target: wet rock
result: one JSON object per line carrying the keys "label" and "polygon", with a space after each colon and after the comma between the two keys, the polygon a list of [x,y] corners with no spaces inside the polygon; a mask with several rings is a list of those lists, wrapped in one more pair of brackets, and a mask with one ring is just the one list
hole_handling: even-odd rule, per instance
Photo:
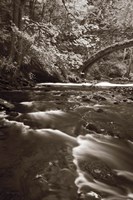
{"label": "wet rock", "polygon": [[8,116],[6,112],[7,111],[2,110],[4,111],[0,111],[0,129],[3,125],[3,119],[7,117]]}
{"label": "wet rock", "polygon": [[0,140],[4,140],[7,139],[7,135],[1,131],[0,132]]}
{"label": "wet rock", "polygon": [[119,104],[119,101],[115,101],[112,103],[116,104]]}
{"label": "wet rock", "polygon": [[101,113],[105,111],[101,108],[95,108],[95,111],[99,113]]}
{"label": "wet rock", "polygon": [[67,94],[63,93],[60,93],[60,96],[63,97],[67,97]]}
{"label": "wet rock", "polygon": [[8,110],[10,110],[14,109],[15,106],[11,103],[7,101],[0,98],[0,109],[1,109],[4,110],[2,109]]}
{"label": "wet rock", "polygon": [[65,168],[63,169],[61,169],[60,172],[60,177],[59,175],[60,180],[60,184],[63,185],[70,187],[72,187],[74,185],[75,177],[75,176],[69,169]]}
{"label": "wet rock", "polygon": [[93,94],[93,99],[97,100],[98,101],[106,101],[106,98],[100,95],[95,94],[94,96]]}
{"label": "wet rock", "polygon": [[129,97],[128,99],[132,101],[133,101],[133,97]]}
{"label": "wet rock", "polygon": [[16,117],[20,114],[17,112],[12,112],[14,111],[10,112],[10,116],[12,117]]}
{"label": "wet rock", "polygon": [[0,191],[0,200],[24,200],[23,196],[18,192],[16,191],[9,191],[5,190],[7,191],[1,190]]}
{"label": "wet rock", "polygon": [[100,133],[102,131],[100,130],[96,127],[97,126],[92,123],[88,123],[86,126],[86,129],[88,129],[97,133]]}
{"label": "wet rock", "polygon": [[47,197],[45,197],[40,200],[57,200],[59,199],[55,196],[57,195],[50,195]]}
{"label": "wet rock", "polygon": [[82,95],[82,97],[81,95],[82,101],[86,102],[90,102],[90,97],[86,95]]}
{"label": "wet rock", "polygon": [[132,103],[132,101],[128,99],[127,102],[128,104]]}
{"label": "wet rock", "polygon": [[127,102],[127,99],[123,99],[123,102]]}
{"label": "wet rock", "polygon": [[28,184],[29,189],[28,187],[29,192],[28,190],[28,193],[30,194],[28,194],[31,200],[35,200],[40,199],[44,196],[46,191],[48,191],[49,188],[48,183],[43,177],[41,174],[40,176],[36,176],[33,180],[32,179],[30,184]]}
{"label": "wet rock", "polygon": [[97,159],[93,160],[93,159],[88,158],[88,160],[80,161],[79,164],[80,169],[86,172],[87,173],[88,173],[93,177],[91,177],[93,181],[93,178],[99,181],[101,181],[108,184],[113,185],[115,186],[116,184],[115,174],[109,166],[108,166],[104,163]]}
{"label": "wet rock", "polygon": [[1,104],[0,106],[0,111],[3,111],[4,109],[4,108]]}
{"label": "wet rock", "polygon": [[84,196],[85,197],[80,199],[87,200],[101,200],[100,196],[96,194],[95,197],[92,193],[91,195],[91,192],[87,194]]}

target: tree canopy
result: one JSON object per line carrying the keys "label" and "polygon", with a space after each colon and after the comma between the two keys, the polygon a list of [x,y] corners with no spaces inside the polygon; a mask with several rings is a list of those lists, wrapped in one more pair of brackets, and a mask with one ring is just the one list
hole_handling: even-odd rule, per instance
{"label": "tree canopy", "polygon": [[[0,2],[0,23],[1,27],[0,42],[1,47],[0,54],[0,70],[2,79],[6,75],[11,81],[23,77],[26,79],[31,80],[35,79],[38,82],[43,82],[47,81],[56,82],[74,82],[83,81],[81,78],[82,72],[85,72],[85,76],[87,80],[107,76],[121,76],[128,75],[128,77],[132,75],[132,44],[123,48],[119,47],[119,52],[115,55],[115,48],[107,54],[112,53],[103,57],[100,52],[100,57],[95,60],[94,55],[112,45],[133,39],[133,25],[132,21],[133,2],[130,0],[126,1],[122,0],[103,0],[94,1],[96,0],[52,0],[9,0],[3,1]],[[86,64],[93,59],[93,66],[90,70]],[[112,58],[111,54],[114,54],[113,59]]]}

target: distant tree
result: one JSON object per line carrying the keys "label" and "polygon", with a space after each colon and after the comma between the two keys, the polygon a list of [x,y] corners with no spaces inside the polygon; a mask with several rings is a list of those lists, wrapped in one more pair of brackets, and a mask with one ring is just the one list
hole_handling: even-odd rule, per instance
{"label": "distant tree", "polygon": [[[12,0],[12,22],[21,32],[23,28],[23,21],[22,19],[24,15],[26,0]],[[14,59],[15,59],[18,65],[19,66],[20,66],[22,62],[23,52],[23,43],[22,39],[18,39],[17,46],[17,50],[16,47],[16,37],[13,31],[11,34],[11,44],[10,57],[9,55],[10,61],[14,61]],[[16,55],[16,60],[15,58]]]}

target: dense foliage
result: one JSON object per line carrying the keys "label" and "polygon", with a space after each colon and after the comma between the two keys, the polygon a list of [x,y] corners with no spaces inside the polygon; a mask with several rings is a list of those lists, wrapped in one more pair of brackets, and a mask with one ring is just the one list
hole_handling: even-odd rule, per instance
{"label": "dense foliage", "polygon": [[[71,81],[76,82],[82,81],[80,68],[87,59],[96,52],[114,43],[129,39],[132,39],[132,32],[133,26],[132,22],[133,14],[132,16],[133,4],[131,0],[126,1],[122,0],[120,1],[106,0],[102,1],[88,0],[52,0],[54,1],[46,0],[2,0],[0,3],[0,25],[2,28],[0,31],[0,43],[1,47],[0,52],[0,79],[3,81],[6,77],[12,84],[16,85],[15,80],[22,82],[22,86],[28,84],[31,80],[39,82],[50,81],[55,82],[59,81],[67,82]],[[107,56],[94,64],[87,75],[87,80],[94,79],[99,79],[109,77],[120,77],[124,76],[131,77],[132,67],[132,47],[125,49]]]}

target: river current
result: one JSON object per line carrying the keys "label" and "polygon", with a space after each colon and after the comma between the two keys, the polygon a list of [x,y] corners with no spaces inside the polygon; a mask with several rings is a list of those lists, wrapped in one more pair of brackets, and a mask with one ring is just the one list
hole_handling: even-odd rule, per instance
{"label": "river current", "polygon": [[[13,91],[4,91],[0,93],[0,97],[9,101],[15,105],[15,108],[11,111],[0,111],[0,154],[1,158],[0,165],[0,175],[1,177],[0,186],[4,191],[5,187],[7,190],[12,187],[19,191],[23,184],[19,181],[28,169],[32,167],[34,168],[34,159],[37,158],[40,168],[41,162],[51,163],[59,158],[57,154],[61,154],[65,147],[69,147],[72,161],[76,167],[73,182],[76,187],[77,193],[82,195],[77,199],[90,199],[117,200],[129,200],[133,199],[133,127],[132,123],[133,117],[133,103],[114,104],[106,103],[99,103],[94,102],[90,103],[84,103],[80,101],[80,92],[76,91],[69,91],[65,92],[44,90],[39,90]],[[49,198],[56,200],[72,199],[73,197],[64,198],[55,196]],[[47,190],[54,190],[50,188],[51,180],[47,179]],[[28,193],[30,194],[30,199],[36,199],[36,196],[31,195],[32,192],[28,189]],[[61,169],[70,169],[68,166],[65,168],[65,163]],[[10,169],[16,169],[12,176]],[[35,176],[38,169],[35,168],[33,176]],[[97,126],[92,128],[94,124]],[[27,176],[23,179],[28,179]],[[27,191],[24,187],[23,190]],[[58,177],[55,182],[58,181]]]}

